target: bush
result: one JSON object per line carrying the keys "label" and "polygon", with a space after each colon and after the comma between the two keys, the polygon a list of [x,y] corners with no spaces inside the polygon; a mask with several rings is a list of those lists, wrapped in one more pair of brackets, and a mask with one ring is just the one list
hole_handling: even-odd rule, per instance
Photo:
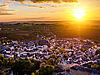
{"label": "bush", "polygon": [[92,67],[92,69],[100,70],[100,66],[96,64],[95,63]]}

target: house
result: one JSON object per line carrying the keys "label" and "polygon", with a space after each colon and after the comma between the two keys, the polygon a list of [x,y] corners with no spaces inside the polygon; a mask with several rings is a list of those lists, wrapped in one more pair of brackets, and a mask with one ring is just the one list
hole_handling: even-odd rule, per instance
{"label": "house", "polygon": [[50,46],[50,43],[46,40],[41,40],[37,43],[39,43],[39,45],[45,45]]}

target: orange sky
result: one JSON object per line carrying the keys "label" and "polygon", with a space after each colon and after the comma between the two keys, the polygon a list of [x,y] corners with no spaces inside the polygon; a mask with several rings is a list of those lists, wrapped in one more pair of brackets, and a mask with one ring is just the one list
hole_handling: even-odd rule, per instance
{"label": "orange sky", "polygon": [[3,21],[32,21],[30,20],[35,21],[33,20],[37,21],[42,20],[44,21],[45,20],[49,21],[47,20],[63,20],[76,19],[74,15],[73,17],[74,11],[73,9],[81,9],[85,11],[84,14],[85,12],[85,17],[84,15],[83,19],[100,19],[100,14],[99,16],[100,10],[100,1],[98,0],[80,0],[78,1],[80,2],[76,3],[71,2],[70,4],[69,0],[63,0],[62,2],[58,2],[58,0],[50,0],[54,2],[33,2],[35,1],[32,2],[28,0],[24,1],[25,0],[1,0],[0,3],[0,19],[1,23]]}

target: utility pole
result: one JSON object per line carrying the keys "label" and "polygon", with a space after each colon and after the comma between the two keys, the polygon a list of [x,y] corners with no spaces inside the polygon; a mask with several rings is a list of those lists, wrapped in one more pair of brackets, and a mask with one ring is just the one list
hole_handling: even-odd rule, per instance
{"label": "utility pole", "polygon": [[65,69],[65,75],[66,75],[66,67]]}

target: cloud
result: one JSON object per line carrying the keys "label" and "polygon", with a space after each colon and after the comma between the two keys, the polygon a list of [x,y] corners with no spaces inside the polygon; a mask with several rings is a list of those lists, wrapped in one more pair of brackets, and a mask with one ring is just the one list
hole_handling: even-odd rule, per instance
{"label": "cloud", "polygon": [[37,18],[23,18],[26,19],[45,19],[47,17],[39,17]]}
{"label": "cloud", "polygon": [[[59,7],[58,2],[60,5],[63,1],[66,5],[66,3],[78,3],[80,1],[78,0],[13,0],[19,2],[25,5],[26,6],[33,7],[46,8],[51,7],[55,8]],[[52,3],[51,4],[51,2],[52,2]],[[49,4],[48,5],[48,3],[49,3]],[[56,5],[56,3],[57,3],[57,4]],[[63,5],[63,4],[62,3],[62,5]],[[61,5],[60,6],[61,8]]]}
{"label": "cloud", "polygon": [[0,11],[16,11],[14,10],[6,9],[0,8]]}
{"label": "cloud", "polygon": [[4,10],[1,11],[0,9],[0,15],[13,15],[13,13],[9,13],[7,10],[3,11]]}
{"label": "cloud", "polygon": [[[52,2],[56,3],[60,2],[58,3],[63,2],[69,3],[78,2],[78,0],[28,0],[31,1],[34,3],[38,3],[39,1],[39,3],[46,2]],[[24,2],[26,0],[16,0],[14,1]]]}
{"label": "cloud", "polygon": [[29,7],[36,7],[43,8],[47,8],[43,6],[42,6],[30,5],[26,5]]}
{"label": "cloud", "polygon": [[[66,4],[67,3],[78,3],[80,1],[78,0],[9,0],[5,1],[7,0],[2,0],[0,3],[0,7],[6,6],[10,4],[10,2],[19,2],[24,5],[30,7],[36,7],[43,8],[54,7],[52,8],[62,7],[57,4],[55,3],[59,3],[59,4],[63,2]],[[52,3],[51,4],[51,2],[52,2]],[[48,3],[49,3],[49,4],[48,5]],[[63,5],[63,4],[62,3],[62,5]]]}
{"label": "cloud", "polygon": [[0,12],[0,15],[14,15],[11,13],[4,13]]}
{"label": "cloud", "polygon": [[15,11],[13,10],[5,9],[1,7],[0,10],[0,15],[14,15],[11,13],[8,12],[10,11]]}

